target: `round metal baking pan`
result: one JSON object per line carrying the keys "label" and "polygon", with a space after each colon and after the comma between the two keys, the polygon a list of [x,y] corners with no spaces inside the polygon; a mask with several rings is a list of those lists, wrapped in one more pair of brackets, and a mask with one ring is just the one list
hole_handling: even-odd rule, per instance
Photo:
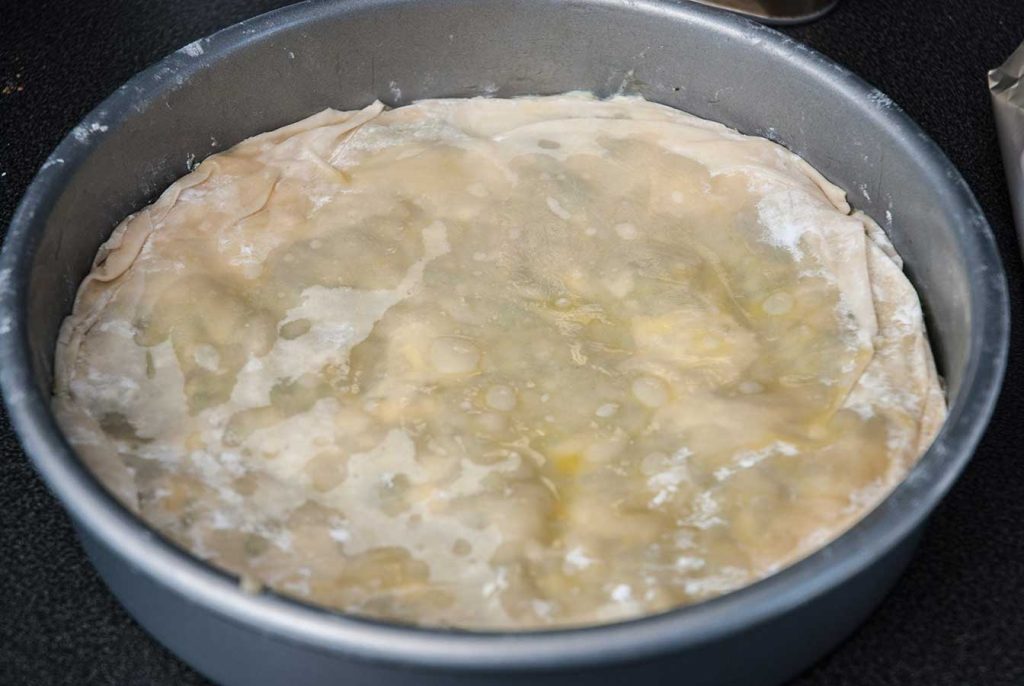
{"label": "round metal baking pan", "polygon": [[[266,14],[189,45],[134,78],[87,116],[55,150],[30,186],[10,226],[0,262],[0,388],[25,450],[72,517],[89,554],[114,593],[145,628],[197,669],[225,684],[299,684],[618,683],[624,679],[671,677],[693,686],[775,684],[798,672],[852,631],[881,599],[906,564],[925,520],[969,459],[995,404],[1006,361],[1009,317],[1005,280],[990,230],[965,181],[935,145],[889,99],[825,57],[757,23],[695,4],[650,0],[477,0],[321,0]],[[772,577],[714,600],[644,619],[585,629],[514,634],[428,630],[369,621],[323,610],[265,591],[253,596],[240,591],[237,581],[170,544],[116,502],[81,465],[49,412],[56,332],[98,247],[121,218],[145,204],[205,155],[330,106],[350,110],[378,98],[393,106],[426,97],[557,93],[576,89],[634,93],[784,143],[849,192],[852,204],[873,216],[889,232],[925,305],[931,338],[949,392],[950,414],[936,441],[900,486],[860,523],[826,547]]]}

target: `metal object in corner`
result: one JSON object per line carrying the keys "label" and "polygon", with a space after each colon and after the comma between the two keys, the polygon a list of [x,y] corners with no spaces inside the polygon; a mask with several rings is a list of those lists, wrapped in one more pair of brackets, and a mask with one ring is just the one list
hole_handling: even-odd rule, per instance
{"label": "metal object in corner", "polygon": [[989,72],[989,86],[1005,172],[1010,194],[1020,246],[1024,251],[1024,43],[1002,65]]}
{"label": "metal object in corner", "polygon": [[791,25],[805,23],[821,18],[835,7],[839,0],[693,0],[694,2],[724,9],[744,15],[769,25]]}

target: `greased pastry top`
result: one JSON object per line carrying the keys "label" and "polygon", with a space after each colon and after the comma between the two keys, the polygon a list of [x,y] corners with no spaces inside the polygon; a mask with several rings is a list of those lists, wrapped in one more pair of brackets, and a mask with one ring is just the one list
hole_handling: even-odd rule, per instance
{"label": "greased pastry top", "polygon": [[786,566],[841,533],[897,484],[930,442],[946,413],[917,299],[886,236],[867,216],[851,212],[841,191],[783,147],[638,98],[571,95],[511,99],[431,100],[388,111],[379,102],[354,113],[328,110],[213,156],[120,226],[100,251],[60,335],[54,401],[60,422],[85,462],[119,498],[161,532],[216,565],[290,595],[348,612],[428,625],[513,629],[601,623],[657,612],[727,592]]}

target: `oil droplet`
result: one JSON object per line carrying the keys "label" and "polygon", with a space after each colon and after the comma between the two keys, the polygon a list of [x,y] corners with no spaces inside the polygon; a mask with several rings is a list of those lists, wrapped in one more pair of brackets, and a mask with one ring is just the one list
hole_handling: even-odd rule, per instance
{"label": "oil droplet", "polygon": [[632,272],[621,272],[612,276],[605,281],[605,286],[609,292],[619,298],[623,298],[627,296],[634,290],[635,282]]}
{"label": "oil droplet", "polygon": [[201,344],[194,349],[193,357],[198,366],[208,371],[214,372],[218,370],[220,365],[220,356],[217,350],[213,346],[206,344]]}
{"label": "oil droplet", "polygon": [[286,340],[292,340],[304,335],[310,331],[312,324],[311,320],[306,318],[302,318],[287,322],[281,325],[279,331],[280,337]]}
{"label": "oil droplet", "polygon": [[644,475],[649,476],[656,474],[666,469],[669,464],[669,458],[665,453],[659,452],[652,452],[643,458],[641,462],[641,471]]}
{"label": "oil droplet", "polygon": [[665,383],[660,379],[650,376],[643,376],[634,380],[632,384],[632,393],[641,404],[650,408],[655,408],[663,406],[669,399],[669,392]]}
{"label": "oil droplet", "polygon": [[346,476],[346,470],[343,456],[330,452],[325,452],[317,455],[306,463],[304,470],[315,490],[319,492],[326,492],[333,489],[343,482]]}
{"label": "oil droplet", "polygon": [[494,385],[487,390],[485,397],[486,404],[491,408],[498,411],[507,412],[513,410],[517,403],[516,395],[514,390],[508,386],[504,385]]}
{"label": "oil droplet", "polygon": [[480,360],[480,354],[478,350],[472,343],[458,338],[444,337],[435,340],[431,347],[431,362],[438,371],[447,374],[463,374],[475,370]]}
{"label": "oil droplet", "polygon": [[792,308],[794,304],[794,300],[792,296],[787,293],[782,292],[778,292],[771,295],[762,302],[762,310],[769,315],[783,315],[789,312]]}
{"label": "oil droplet", "polygon": [[564,208],[555,198],[548,196],[546,199],[547,205],[552,214],[563,220],[569,220],[572,214]]}
{"label": "oil droplet", "polygon": [[497,433],[504,431],[507,425],[506,419],[503,415],[491,412],[485,412],[479,416],[478,421],[479,424],[486,432]]}
{"label": "oil droplet", "polygon": [[633,240],[637,238],[638,234],[637,228],[633,224],[627,223],[622,223],[615,225],[614,230],[623,240]]}
{"label": "oil droplet", "polygon": [[739,384],[738,388],[741,393],[748,394],[754,394],[762,392],[764,388],[761,384],[755,381],[744,381]]}
{"label": "oil droplet", "polygon": [[632,599],[632,589],[627,584],[619,584],[612,589],[610,595],[613,600],[617,602],[624,603]]}

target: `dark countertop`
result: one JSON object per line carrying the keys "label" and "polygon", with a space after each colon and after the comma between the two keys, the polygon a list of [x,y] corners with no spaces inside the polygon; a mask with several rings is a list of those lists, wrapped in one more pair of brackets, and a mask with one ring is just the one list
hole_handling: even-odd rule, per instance
{"label": "dark countertop", "polygon": [[[1024,684],[1024,466],[1018,457],[1024,433],[1024,326],[1015,326],[1005,389],[993,422],[972,463],[934,516],[910,569],[879,609],[857,633],[799,679],[793,686],[928,686]],[[1015,315],[1020,316],[1024,281],[986,88],[986,71],[1002,62],[1024,38],[1024,3],[1020,0],[841,0],[837,11],[819,22],[786,31],[842,63],[891,96],[937,141],[967,178],[994,228],[1007,270]],[[28,464],[5,418],[0,414],[0,684],[130,684],[164,686],[208,683],[147,636],[121,609],[94,572],[77,543],[67,517]],[[61,0],[3,2],[0,47],[0,226],[6,226],[22,193],[48,153],[79,119],[132,75],[182,45],[249,16],[286,4],[280,0],[120,0],[72,3]]]}

